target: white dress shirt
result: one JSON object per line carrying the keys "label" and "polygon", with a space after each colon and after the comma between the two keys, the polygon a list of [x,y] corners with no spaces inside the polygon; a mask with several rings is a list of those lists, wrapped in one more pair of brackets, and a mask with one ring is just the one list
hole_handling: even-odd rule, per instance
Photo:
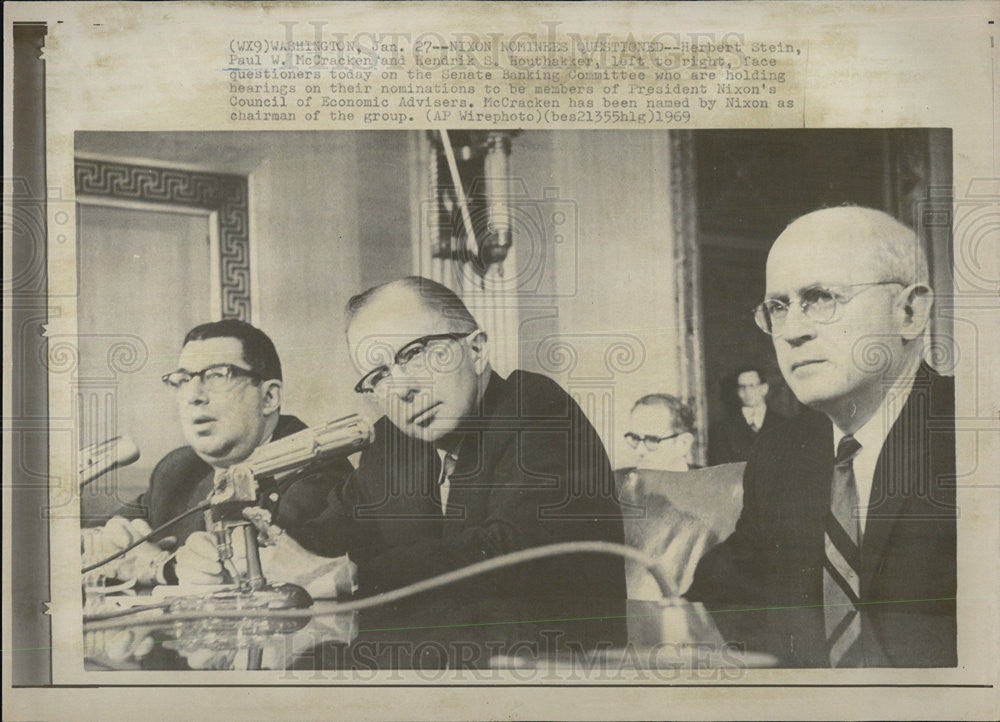
{"label": "white dress shirt", "polygon": [[[869,420],[852,435],[861,447],[852,461],[859,501],[859,517],[861,532],[865,530],[868,510],[871,500],[871,493],[875,467],[884,442],[910,394],[917,369],[915,366],[911,373],[902,375],[889,390],[881,404]],[[833,428],[834,449],[836,450],[842,438],[847,435],[834,423]]]}
{"label": "white dress shirt", "polygon": [[762,404],[757,407],[741,407],[742,414],[748,426],[755,427],[758,432],[762,427],[766,411],[766,405]]}
{"label": "white dress shirt", "polygon": [[437,452],[441,461],[442,467],[439,482],[441,497],[441,506],[442,514],[446,514],[447,501],[450,490],[450,477],[454,470],[458,460],[456,455],[439,448],[438,447]]}

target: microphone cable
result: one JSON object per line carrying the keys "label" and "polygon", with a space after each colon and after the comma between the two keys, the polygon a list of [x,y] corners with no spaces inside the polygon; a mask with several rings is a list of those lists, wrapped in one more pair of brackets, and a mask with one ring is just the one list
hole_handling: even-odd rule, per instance
{"label": "microphone cable", "polygon": [[352,613],[383,605],[504,568],[545,558],[568,554],[601,553],[622,557],[642,564],[655,579],[664,598],[668,600],[676,596],[657,560],[644,552],[622,544],[599,541],[573,541],[553,544],[521,550],[475,563],[462,568],[410,584],[398,589],[353,601],[324,605],[322,610],[311,608],[287,609],[222,609],[186,610],[139,620],[123,618],[130,612],[136,614],[150,610],[146,607],[113,612],[114,618],[103,615],[93,615],[85,619],[84,631],[98,631],[127,626],[156,626],[173,622],[213,618],[225,619],[270,617],[279,618],[303,618]]}
{"label": "microphone cable", "polygon": [[206,501],[177,515],[171,519],[154,529],[149,533],[122,549],[107,557],[95,563],[83,567],[82,573],[87,573],[105,565],[123,556],[130,551],[168,528],[174,524],[191,515],[209,508],[210,503]]}

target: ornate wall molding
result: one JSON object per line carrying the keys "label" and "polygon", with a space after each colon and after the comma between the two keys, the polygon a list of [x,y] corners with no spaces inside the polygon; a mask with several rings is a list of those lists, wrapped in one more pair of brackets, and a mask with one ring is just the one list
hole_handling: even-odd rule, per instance
{"label": "ornate wall molding", "polygon": [[221,317],[251,321],[250,278],[248,185],[246,177],[80,158],[76,158],[74,167],[75,189],[78,196],[101,197],[197,208],[217,212],[220,262]]}

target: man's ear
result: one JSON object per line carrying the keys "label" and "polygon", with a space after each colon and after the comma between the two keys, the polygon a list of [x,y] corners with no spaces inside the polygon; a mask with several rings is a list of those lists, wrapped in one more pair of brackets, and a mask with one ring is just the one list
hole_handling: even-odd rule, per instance
{"label": "man's ear", "polygon": [[483,331],[479,331],[469,342],[469,347],[473,353],[474,367],[477,374],[483,374],[489,363],[489,346],[487,333]]}
{"label": "man's ear", "polygon": [[934,298],[933,292],[928,286],[921,284],[913,284],[907,288],[900,295],[898,303],[901,316],[901,334],[904,339],[909,341],[920,337],[928,326]]}
{"label": "man's ear", "polygon": [[278,411],[281,407],[283,387],[282,381],[275,379],[261,382],[261,392],[262,414],[268,416]]}
{"label": "man's ear", "polygon": [[763,396],[766,397],[769,392],[769,386],[767,382],[763,382],[759,385],[762,387],[763,391]]}
{"label": "man's ear", "polygon": [[677,443],[681,450],[683,456],[686,456],[690,451],[694,443],[694,436],[691,432],[686,432],[677,437]]}

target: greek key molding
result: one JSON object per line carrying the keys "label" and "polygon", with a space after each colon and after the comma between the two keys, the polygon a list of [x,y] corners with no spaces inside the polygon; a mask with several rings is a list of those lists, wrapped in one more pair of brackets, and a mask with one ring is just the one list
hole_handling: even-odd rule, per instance
{"label": "greek key molding", "polygon": [[77,158],[74,167],[75,189],[78,196],[100,197],[193,207],[217,212],[222,317],[250,321],[250,279],[248,185],[246,177]]}

